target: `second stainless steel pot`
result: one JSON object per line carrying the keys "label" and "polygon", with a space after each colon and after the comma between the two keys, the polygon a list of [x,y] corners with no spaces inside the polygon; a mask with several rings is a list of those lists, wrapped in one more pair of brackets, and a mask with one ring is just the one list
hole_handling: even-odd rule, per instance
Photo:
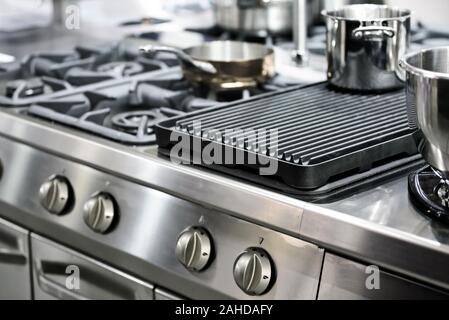
{"label": "second stainless steel pot", "polygon": [[363,4],[342,7],[341,9],[322,12],[326,20],[327,38],[328,79],[331,84],[341,88],[366,91],[381,91],[404,87],[405,73],[399,66],[399,60],[406,52],[409,46],[411,17],[411,11],[380,5]]}
{"label": "second stainless steel pot", "polygon": [[[268,34],[270,35],[287,34],[292,32],[293,24],[293,0],[212,0],[213,8],[217,25],[225,30],[240,33],[252,35],[259,35],[264,36]],[[318,0],[307,0],[308,4],[314,4]],[[310,13],[309,17],[313,15],[313,7],[309,5]],[[310,23],[313,21],[310,18]]]}
{"label": "second stainless steel pot", "polygon": [[[294,25],[293,20],[293,0],[211,0],[214,12],[216,24],[224,30],[252,35],[272,35],[287,34],[291,33]],[[341,7],[345,5],[366,3],[379,4],[384,4],[386,0],[307,0],[307,15],[308,19],[307,24],[310,27],[313,23],[322,21],[320,13],[323,10],[329,10]]]}
{"label": "second stainless steel pot", "polygon": [[421,153],[429,164],[434,168],[440,171],[449,179],[449,47],[443,47],[430,49],[408,55],[401,60],[401,65],[407,72],[407,84],[406,88],[409,113],[409,119],[412,126],[417,126],[423,135],[418,135],[418,146]]}

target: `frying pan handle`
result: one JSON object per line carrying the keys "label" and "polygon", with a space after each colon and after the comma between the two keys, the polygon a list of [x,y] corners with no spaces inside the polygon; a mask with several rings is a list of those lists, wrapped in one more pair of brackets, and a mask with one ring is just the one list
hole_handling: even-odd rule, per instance
{"label": "frying pan handle", "polygon": [[217,72],[216,68],[210,63],[203,61],[199,61],[195,60],[190,56],[183,51],[177,48],[164,46],[147,45],[140,47],[139,51],[143,54],[152,56],[158,52],[166,52],[171,53],[177,56],[179,60],[180,60],[184,63],[194,67],[203,72],[211,74],[216,74]]}
{"label": "frying pan handle", "polygon": [[377,39],[382,40],[386,38],[392,38],[396,35],[395,29],[391,28],[392,27],[378,26],[363,26],[356,29],[352,31],[352,37],[357,40],[375,40]]}

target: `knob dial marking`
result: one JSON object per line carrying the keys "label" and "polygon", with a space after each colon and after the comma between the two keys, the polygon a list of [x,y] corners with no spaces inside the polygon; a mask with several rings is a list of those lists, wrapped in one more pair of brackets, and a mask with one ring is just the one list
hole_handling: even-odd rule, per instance
{"label": "knob dial marking", "polygon": [[270,257],[263,249],[257,248],[249,248],[242,253],[236,260],[234,267],[234,278],[237,284],[243,291],[249,295],[258,296],[264,294],[269,289],[273,276],[273,268]]}
{"label": "knob dial marking", "polygon": [[212,245],[210,237],[205,229],[198,227],[192,227],[183,231],[179,236],[176,247],[176,254],[177,258],[188,270],[195,271],[201,271],[205,269],[211,257]]}
{"label": "knob dial marking", "polygon": [[41,204],[47,211],[53,214],[59,215],[63,213],[66,208],[70,198],[70,187],[68,182],[65,178],[59,177],[53,177],[44,182],[39,191],[39,196]]}
{"label": "knob dial marking", "polygon": [[106,233],[110,228],[114,220],[115,214],[115,207],[113,198],[109,195],[105,194],[98,194],[90,199],[86,203],[84,207],[84,220],[87,225],[94,231],[98,233]]}

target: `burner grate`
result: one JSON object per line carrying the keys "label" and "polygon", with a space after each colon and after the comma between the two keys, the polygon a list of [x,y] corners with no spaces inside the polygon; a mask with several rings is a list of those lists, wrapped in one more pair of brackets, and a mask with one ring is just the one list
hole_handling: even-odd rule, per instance
{"label": "burner grate", "polygon": [[[415,155],[417,151],[412,134],[417,130],[408,123],[405,95],[403,91],[380,94],[361,94],[335,91],[323,83],[260,96],[245,101],[215,108],[163,122],[157,128],[158,144],[165,149],[174,144],[170,139],[168,133],[175,131],[192,139],[200,139],[205,144],[213,143],[222,146],[226,151],[230,148],[260,157],[278,161],[278,169],[276,176],[289,185],[301,189],[316,189],[337,178],[349,173],[363,172],[389,160]],[[277,139],[262,141],[258,138],[259,130],[277,130]],[[254,165],[244,164],[250,167],[254,169]]]}

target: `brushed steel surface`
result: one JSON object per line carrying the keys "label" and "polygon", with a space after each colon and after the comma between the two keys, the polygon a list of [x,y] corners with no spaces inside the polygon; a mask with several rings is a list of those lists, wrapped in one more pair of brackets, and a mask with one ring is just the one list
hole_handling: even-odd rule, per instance
{"label": "brushed steel surface", "polygon": [[34,298],[38,300],[51,300],[55,299],[70,300],[87,300],[91,299],[102,300],[120,300],[124,299],[133,300],[154,300],[153,285],[126,274],[116,269],[76,252],[33,233],[31,238],[33,257],[33,266]]}
{"label": "brushed steel surface", "polygon": [[449,299],[449,294],[408,280],[378,269],[374,266],[370,266],[355,262],[332,254],[326,253],[323,268],[318,299],[321,300],[410,300],[433,299]]}
{"label": "brushed steel surface", "polygon": [[203,228],[199,227],[189,227],[181,233],[177,241],[176,248],[176,255],[181,264],[185,266],[188,270],[201,272],[207,265],[211,258],[213,248],[212,247],[212,243],[207,231]]}
{"label": "brushed steel surface", "polygon": [[268,253],[259,248],[248,248],[237,258],[234,267],[234,278],[237,284],[243,291],[249,295],[256,296],[262,295],[264,293],[268,290],[274,275],[273,267]]}
{"label": "brushed steel surface", "polygon": [[390,270],[449,290],[449,275],[446,267],[449,262],[449,228],[445,225],[436,222],[417,212],[409,200],[407,177],[403,177],[345,199],[332,203],[324,205],[319,209],[311,205],[305,209],[300,234],[309,240],[320,243],[331,251],[338,252],[350,257],[357,257],[358,260],[377,265]]}
{"label": "brushed steel surface", "polygon": [[402,59],[401,64],[407,72],[407,85],[406,87],[410,122],[418,126],[424,136],[418,138],[418,143],[420,151],[429,164],[449,176],[449,47],[424,50],[416,53],[412,53]]}
{"label": "brushed steel surface", "polygon": [[[108,264],[156,285],[160,285],[189,298],[236,298],[243,299],[250,298],[235,283],[233,277],[233,265],[236,258],[245,248],[259,246],[270,254],[279,272],[276,282],[271,290],[259,298],[264,299],[315,299],[324,251],[314,245],[284,234],[238,219],[219,211],[174,197],[166,193],[105,173],[93,168],[64,159],[0,138],[0,158],[9,164],[0,185],[0,213],[11,220],[20,221],[33,231]],[[199,273],[193,273],[187,270],[178,262],[175,252],[176,242],[180,233],[191,225],[199,225],[208,230],[213,238],[217,254],[207,269]],[[77,199],[72,209],[63,216],[50,215],[39,203],[38,194],[40,182],[52,174],[62,174],[72,183]],[[115,198],[121,214],[116,227],[106,234],[99,234],[90,229],[83,221],[83,204],[97,191],[106,192]]]}
{"label": "brushed steel surface", "polygon": [[309,13],[312,8],[309,4],[310,1],[304,0],[293,0],[293,4],[292,8],[293,12],[293,32],[294,48],[293,57],[296,62],[303,65],[307,63],[308,59],[307,43],[308,29],[307,17],[309,16],[309,21],[311,20],[310,15],[307,14],[309,8]]}
{"label": "brushed steel surface", "polygon": [[405,73],[399,66],[399,61],[406,52],[410,41],[411,11],[382,5],[362,4],[346,6],[332,11],[322,11],[326,21],[327,39],[328,79],[332,85],[342,88],[348,89],[370,91],[389,90],[404,87]]}
{"label": "brushed steel surface", "polygon": [[0,219],[0,300],[30,300],[32,296],[31,291],[30,264],[30,260],[28,240],[29,235],[28,231],[16,225],[2,219]]}

